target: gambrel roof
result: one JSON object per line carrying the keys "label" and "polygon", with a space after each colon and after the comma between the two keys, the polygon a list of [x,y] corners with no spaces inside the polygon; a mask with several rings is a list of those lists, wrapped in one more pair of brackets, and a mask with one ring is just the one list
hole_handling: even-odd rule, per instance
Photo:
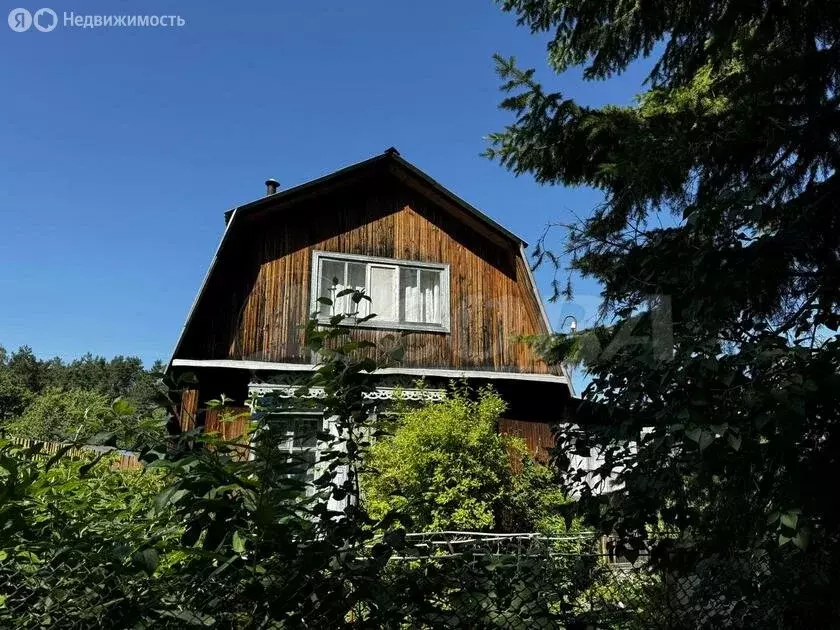
{"label": "gambrel roof", "polygon": [[381,154],[346,167],[329,174],[294,187],[258,199],[227,211],[225,217],[228,223],[235,212],[240,220],[260,214],[266,210],[277,211],[287,204],[295,203],[306,197],[321,195],[351,183],[387,172],[454,213],[460,213],[460,218],[476,227],[480,224],[494,240],[504,239],[511,244],[527,246],[525,241],[458,196],[403,158],[395,148],[391,147]]}
{"label": "gambrel roof", "polygon": [[[444,187],[428,175],[401,157],[396,149],[390,148],[383,153],[300,185],[268,195],[225,212],[226,227],[218,248],[191,308],[170,360],[170,366],[181,348],[185,334],[192,321],[199,303],[216,266],[221,251],[234,232],[238,232],[247,225],[270,215],[274,217],[286,210],[356,185],[385,178],[392,178],[428,200],[462,224],[521,259],[528,272],[528,281],[539,306],[541,319],[547,333],[552,330],[524,251],[525,241],[473,206]],[[253,362],[216,360],[217,367],[237,367],[254,369]],[[563,379],[570,385],[565,371],[563,376],[542,375],[538,378]],[[210,361],[201,361],[209,366]]]}

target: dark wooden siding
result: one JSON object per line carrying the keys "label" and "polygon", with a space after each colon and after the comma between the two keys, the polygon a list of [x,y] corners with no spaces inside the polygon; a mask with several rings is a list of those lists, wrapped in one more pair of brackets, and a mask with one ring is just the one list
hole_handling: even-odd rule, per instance
{"label": "dark wooden siding", "polygon": [[240,459],[245,460],[249,457],[249,443],[250,439],[249,430],[251,412],[249,408],[240,406],[230,407],[206,409],[205,416],[204,432],[211,433],[217,433],[219,438],[237,444],[235,449]]}
{"label": "dark wooden siding", "polygon": [[[235,359],[295,363],[309,362],[301,328],[309,316],[312,250],[320,250],[450,264],[451,333],[421,332],[406,336],[405,366],[549,373],[549,369],[517,336],[545,331],[538,303],[529,284],[528,271],[515,245],[502,246],[408,187],[386,179],[373,188],[365,183],[256,217],[246,217],[241,225],[236,222],[176,357],[192,359]],[[358,337],[376,342],[394,331],[367,329],[353,333]]]}
{"label": "dark wooden siding", "polygon": [[517,436],[523,440],[528,450],[536,460],[544,463],[548,462],[551,450],[555,443],[550,424],[546,422],[525,421],[509,419],[500,419],[498,428],[499,434]]}
{"label": "dark wooden siding", "polygon": [[182,391],[179,413],[179,424],[181,432],[187,432],[193,429],[197,426],[197,420],[199,408],[199,392],[197,388],[187,388]]}

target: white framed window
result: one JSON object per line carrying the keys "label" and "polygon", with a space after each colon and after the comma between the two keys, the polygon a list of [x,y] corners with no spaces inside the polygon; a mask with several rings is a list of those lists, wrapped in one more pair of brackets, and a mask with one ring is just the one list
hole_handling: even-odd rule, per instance
{"label": "white framed window", "polygon": [[[312,311],[317,313],[320,320],[327,321],[335,315],[355,313],[356,321],[375,313],[373,318],[359,323],[360,326],[409,330],[449,331],[450,321],[449,280],[449,265],[316,251],[313,252]],[[350,294],[339,297],[342,292],[347,290],[362,291],[371,299],[354,303]],[[326,298],[332,301],[331,305],[319,302],[318,298]]]}
{"label": "white framed window", "polygon": [[314,489],[313,485],[318,469],[319,453],[322,447],[317,436],[318,432],[322,431],[324,422],[322,414],[317,412],[278,412],[270,414],[268,421],[272,424],[279,438],[277,445],[280,451],[288,455],[287,461],[292,465],[290,476],[306,484],[307,494],[311,494]]}
{"label": "white framed window", "polygon": [[[266,415],[266,422],[271,424],[278,438],[277,447],[281,453],[286,454],[286,462],[291,465],[287,476],[301,482],[304,486],[303,495],[312,497],[316,490],[314,483],[317,478],[328,471],[328,462],[321,462],[321,454],[330,446],[329,442],[319,439],[318,432],[327,433],[337,438],[338,434],[334,419],[325,417],[321,411],[272,411]],[[342,485],[348,478],[347,465],[341,465],[334,472],[332,483],[338,486]],[[331,496],[328,501],[329,510],[342,511],[348,504],[350,498],[336,499]]]}

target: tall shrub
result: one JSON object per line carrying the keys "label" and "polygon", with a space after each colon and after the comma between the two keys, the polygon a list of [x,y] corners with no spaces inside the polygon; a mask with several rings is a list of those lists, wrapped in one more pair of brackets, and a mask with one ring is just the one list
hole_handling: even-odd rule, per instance
{"label": "tall shrub", "polygon": [[379,440],[372,446],[363,481],[363,494],[368,508],[374,519],[394,510],[411,517],[413,529],[425,531],[498,529],[504,522],[515,529],[555,531],[563,526],[557,510],[565,501],[550,472],[531,458],[520,439],[497,434],[497,424],[506,404],[496,393],[485,389],[473,400],[465,391],[455,391],[449,399],[403,412],[390,428],[392,434]]}

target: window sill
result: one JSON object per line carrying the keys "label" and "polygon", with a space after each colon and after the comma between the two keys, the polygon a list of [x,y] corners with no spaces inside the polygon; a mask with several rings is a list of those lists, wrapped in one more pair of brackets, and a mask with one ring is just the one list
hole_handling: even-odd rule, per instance
{"label": "window sill", "polygon": [[[400,322],[377,321],[374,319],[358,323],[354,317],[346,318],[338,325],[344,327],[353,327],[363,329],[373,329],[390,330],[404,332],[426,332],[446,334],[450,334],[450,329],[448,325],[422,323]],[[330,325],[330,317],[318,317],[318,323],[324,325]]]}

